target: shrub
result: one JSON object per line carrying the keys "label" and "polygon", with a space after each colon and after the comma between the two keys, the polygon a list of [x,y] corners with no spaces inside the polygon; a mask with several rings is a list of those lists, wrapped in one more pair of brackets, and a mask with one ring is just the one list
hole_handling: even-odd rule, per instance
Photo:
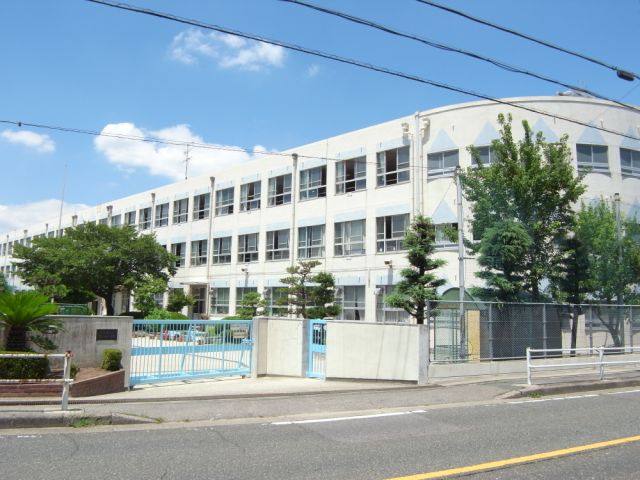
{"label": "shrub", "polygon": [[173,312],[161,309],[153,309],[144,319],[163,320],[167,319],[180,320],[184,320],[188,319],[188,317],[178,312]]}
{"label": "shrub", "polygon": [[122,356],[122,352],[118,349],[105,349],[102,354],[102,363],[101,368],[108,371],[116,371],[122,368],[121,364]]}
{"label": "shrub", "polygon": [[136,311],[126,311],[128,312],[123,312],[118,316],[130,316],[134,319],[142,319],[144,318],[144,314],[142,312]]}
{"label": "shrub", "polygon": [[70,375],[72,379],[75,379],[80,368],[77,364],[73,363],[71,363],[70,368]]}
{"label": "shrub", "polygon": [[[5,379],[42,379],[47,377],[50,372],[50,368],[49,359],[45,357],[39,357],[35,358],[0,358],[0,378]],[[0,352],[1,353],[26,353],[24,352]]]}

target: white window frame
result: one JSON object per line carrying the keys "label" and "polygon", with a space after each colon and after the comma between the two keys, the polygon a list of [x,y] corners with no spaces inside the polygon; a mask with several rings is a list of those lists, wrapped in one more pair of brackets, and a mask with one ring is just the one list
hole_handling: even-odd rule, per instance
{"label": "white window frame", "polygon": [[[397,215],[383,216],[376,218],[376,249],[377,253],[383,253],[396,252],[405,250],[403,244],[405,235],[410,223],[409,214],[401,214]],[[398,222],[402,222],[402,229],[399,229]]]}
{"label": "white window frame", "polygon": [[231,264],[232,248],[232,236],[224,237],[214,238],[213,240],[212,263],[215,264]]}
{"label": "white window frame", "polygon": [[[620,155],[621,171],[623,175],[629,176],[640,177],[640,151],[632,149],[620,147]],[[627,165],[623,164],[624,161]]]}
{"label": "white window frame", "polygon": [[172,220],[173,224],[179,224],[188,222],[189,198],[185,198],[183,199],[175,200],[173,204],[173,218]]}
{"label": "white window frame", "polygon": [[[576,144],[576,154],[578,171],[579,170],[591,169],[592,172],[605,173],[609,172],[608,145],[588,144]],[[595,161],[597,157],[603,154],[606,160],[606,162]]]}
{"label": "white window frame", "polygon": [[357,220],[335,223],[335,239],[334,256],[349,256],[362,255],[366,254],[366,219]]}
{"label": "white window frame", "polygon": [[151,207],[146,207],[139,210],[139,221],[138,226],[140,230],[146,230],[151,229],[152,220]]}
{"label": "white window frame", "polygon": [[124,224],[127,226],[136,226],[136,212],[135,210],[133,211],[125,212],[124,217]]}
{"label": "white window frame", "polygon": [[410,314],[401,308],[390,307],[385,302],[385,298],[394,291],[395,287],[394,285],[378,285],[376,295],[376,322],[393,323],[410,323]]}
{"label": "white window frame", "polygon": [[192,218],[195,222],[195,220],[201,220],[209,218],[210,211],[211,193],[205,193],[203,194],[193,196],[193,211]]}
{"label": "white window frame", "polygon": [[325,224],[320,225],[315,225],[298,228],[298,256],[300,259],[305,258],[321,258],[325,256]]}
{"label": "white window frame", "polygon": [[234,187],[230,187],[216,191],[215,208],[215,216],[221,216],[233,214],[234,210]]}
{"label": "white window frame", "polygon": [[377,186],[379,187],[410,182],[410,146],[404,146],[384,151],[377,152]]}
{"label": "white window frame", "polygon": [[290,229],[282,229],[278,230],[268,231],[266,237],[266,261],[272,261],[285,260],[289,259],[290,253]]}
{"label": "white window frame", "polygon": [[[457,166],[459,166],[459,149],[453,149],[444,151],[429,153],[427,156],[427,173],[430,177],[449,175],[453,174]],[[452,159],[455,159],[455,165],[451,165]]]}
{"label": "white window frame", "polygon": [[191,242],[191,255],[190,266],[197,266],[206,265],[207,261],[208,249],[208,242],[205,238],[204,240],[196,240]]}
{"label": "white window frame", "polygon": [[451,228],[457,231],[458,225],[455,221],[450,223],[442,223],[434,225],[435,233],[435,248],[439,249],[457,247],[457,241],[452,240],[447,236],[446,231],[447,228]]}
{"label": "white window frame", "polygon": [[269,178],[268,187],[268,207],[289,204],[291,203],[292,193],[292,174],[287,174]]}
{"label": "white window frame", "polygon": [[155,213],[154,224],[155,228],[161,227],[168,226],[169,220],[169,202],[155,205]]}
{"label": "white window frame", "polygon": [[261,180],[251,182],[241,185],[240,198],[240,211],[242,212],[260,209],[261,203]]}
{"label": "white window frame", "polygon": [[211,289],[211,310],[213,314],[229,314],[230,302],[230,287],[219,287]]}
{"label": "white window frame", "polygon": [[299,199],[302,201],[326,197],[326,186],[327,182],[326,165],[300,171],[299,192]]}
{"label": "white window frame", "polygon": [[366,189],[366,156],[362,156],[356,158],[340,161],[336,163],[336,194],[345,194]]}
{"label": "white window frame", "polygon": [[171,253],[179,258],[178,259],[175,264],[175,267],[180,268],[186,266],[186,242],[180,242],[176,243],[171,243]]}
{"label": "white window frame", "polygon": [[336,295],[336,302],[340,304],[341,308],[339,320],[365,321],[366,309],[365,286],[355,285],[345,285],[337,288]]}
{"label": "white window frame", "polygon": [[246,263],[257,262],[259,258],[259,233],[251,233],[253,234],[238,235],[238,263]]}

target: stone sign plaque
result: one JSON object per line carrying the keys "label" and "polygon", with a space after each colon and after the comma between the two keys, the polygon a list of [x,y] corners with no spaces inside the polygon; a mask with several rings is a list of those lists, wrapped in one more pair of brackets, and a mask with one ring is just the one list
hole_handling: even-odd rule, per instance
{"label": "stone sign plaque", "polygon": [[117,341],[118,335],[118,330],[116,329],[97,329],[96,332],[96,340],[98,341],[102,340]]}

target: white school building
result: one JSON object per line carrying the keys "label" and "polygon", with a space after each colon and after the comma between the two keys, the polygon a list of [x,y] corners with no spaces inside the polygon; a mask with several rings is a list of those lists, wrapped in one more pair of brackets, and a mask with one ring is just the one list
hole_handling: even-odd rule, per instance
{"label": "white school building", "polygon": [[[337,297],[342,307],[341,319],[384,322],[407,321],[406,313],[384,306],[384,296],[400,278],[399,271],[407,265],[401,242],[412,217],[420,213],[431,217],[438,229],[438,256],[448,261],[440,273],[447,281],[447,288],[459,286],[458,246],[441,232],[444,225],[458,226],[454,168],[471,166],[472,160],[467,146],[478,146],[483,162],[492,161],[491,141],[499,137],[498,114],[512,114],[515,138],[522,137],[522,120],[527,120],[535,131],[541,131],[551,143],[567,133],[574,163],[578,171],[587,167],[585,200],[600,198],[610,199],[619,192],[624,213],[634,216],[640,205],[640,141],[625,136],[640,138],[640,112],[598,99],[568,96],[511,98],[505,101],[537,112],[488,101],[472,102],[428,110],[263,157],[210,176],[199,176],[64,215],[60,232],[57,218],[41,224],[28,224],[27,218],[23,228],[0,235],[0,270],[14,287],[22,287],[12,260],[13,244],[29,244],[34,237],[61,235],[66,228],[86,222],[135,226],[141,234],[154,233],[160,243],[179,257],[177,274],[170,280],[170,288],[182,288],[194,295],[196,303],[189,313],[194,319],[206,314],[215,319],[233,313],[245,292],[259,292],[268,302],[267,315],[286,315],[287,308],[277,304],[287,267],[303,259],[320,259],[317,271],[326,270],[336,277]],[[115,297],[115,314],[132,309],[130,295],[124,292]],[[473,275],[478,265],[468,258],[464,266],[467,287],[479,283]],[[465,234],[469,235],[470,208],[463,202]],[[596,128],[563,120],[553,115],[578,120]]]}

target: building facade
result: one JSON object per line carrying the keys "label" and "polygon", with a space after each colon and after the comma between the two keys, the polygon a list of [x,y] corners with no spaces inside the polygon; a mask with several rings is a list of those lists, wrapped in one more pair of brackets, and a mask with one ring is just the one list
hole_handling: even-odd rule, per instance
{"label": "building facade", "polygon": [[[244,294],[257,291],[267,300],[267,314],[286,314],[280,280],[286,273],[286,268],[299,260],[316,259],[322,261],[317,271],[325,270],[335,275],[342,319],[391,322],[408,320],[406,313],[386,306],[383,298],[400,278],[399,271],[407,264],[401,241],[412,217],[420,213],[431,217],[437,228],[438,255],[448,262],[441,272],[449,287],[459,286],[458,246],[444,235],[444,227],[458,225],[457,190],[454,177],[455,167],[468,167],[473,163],[467,146],[478,146],[483,163],[492,162],[491,141],[499,137],[498,114],[512,114],[515,138],[523,136],[522,121],[526,119],[535,131],[541,131],[550,143],[568,134],[574,163],[578,171],[588,169],[585,198],[611,198],[619,192],[626,213],[634,216],[640,201],[640,141],[559,119],[554,114],[634,137],[640,137],[640,114],[632,109],[590,98],[560,96],[554,97],[527,97],[505,100],[545,114],[487,101],[460,104],[433,109],[260,158],[211,176],[196,177],[64,215],[59,229],[57,219],[0,235],[0,270],[16,288],[21,286],[12,257],[13,244],[29,244],[36,235],[61,236],[65,228],[87,222],[135,226],[141,234],[154,233],[158,241],[178,257],[177,272],[170,282],[170,288],[184,288],[197,299],[189,313],[193,316],[207,315],[216,318],[234,313]],[[463,263],[467,286],[479,283],[475,278],[476,262],[468,259]],[[130,295],[124,292],[116,298],[115,313],[130,310]],[[470,212],[463,201],[463,214],[466,234]]]}

